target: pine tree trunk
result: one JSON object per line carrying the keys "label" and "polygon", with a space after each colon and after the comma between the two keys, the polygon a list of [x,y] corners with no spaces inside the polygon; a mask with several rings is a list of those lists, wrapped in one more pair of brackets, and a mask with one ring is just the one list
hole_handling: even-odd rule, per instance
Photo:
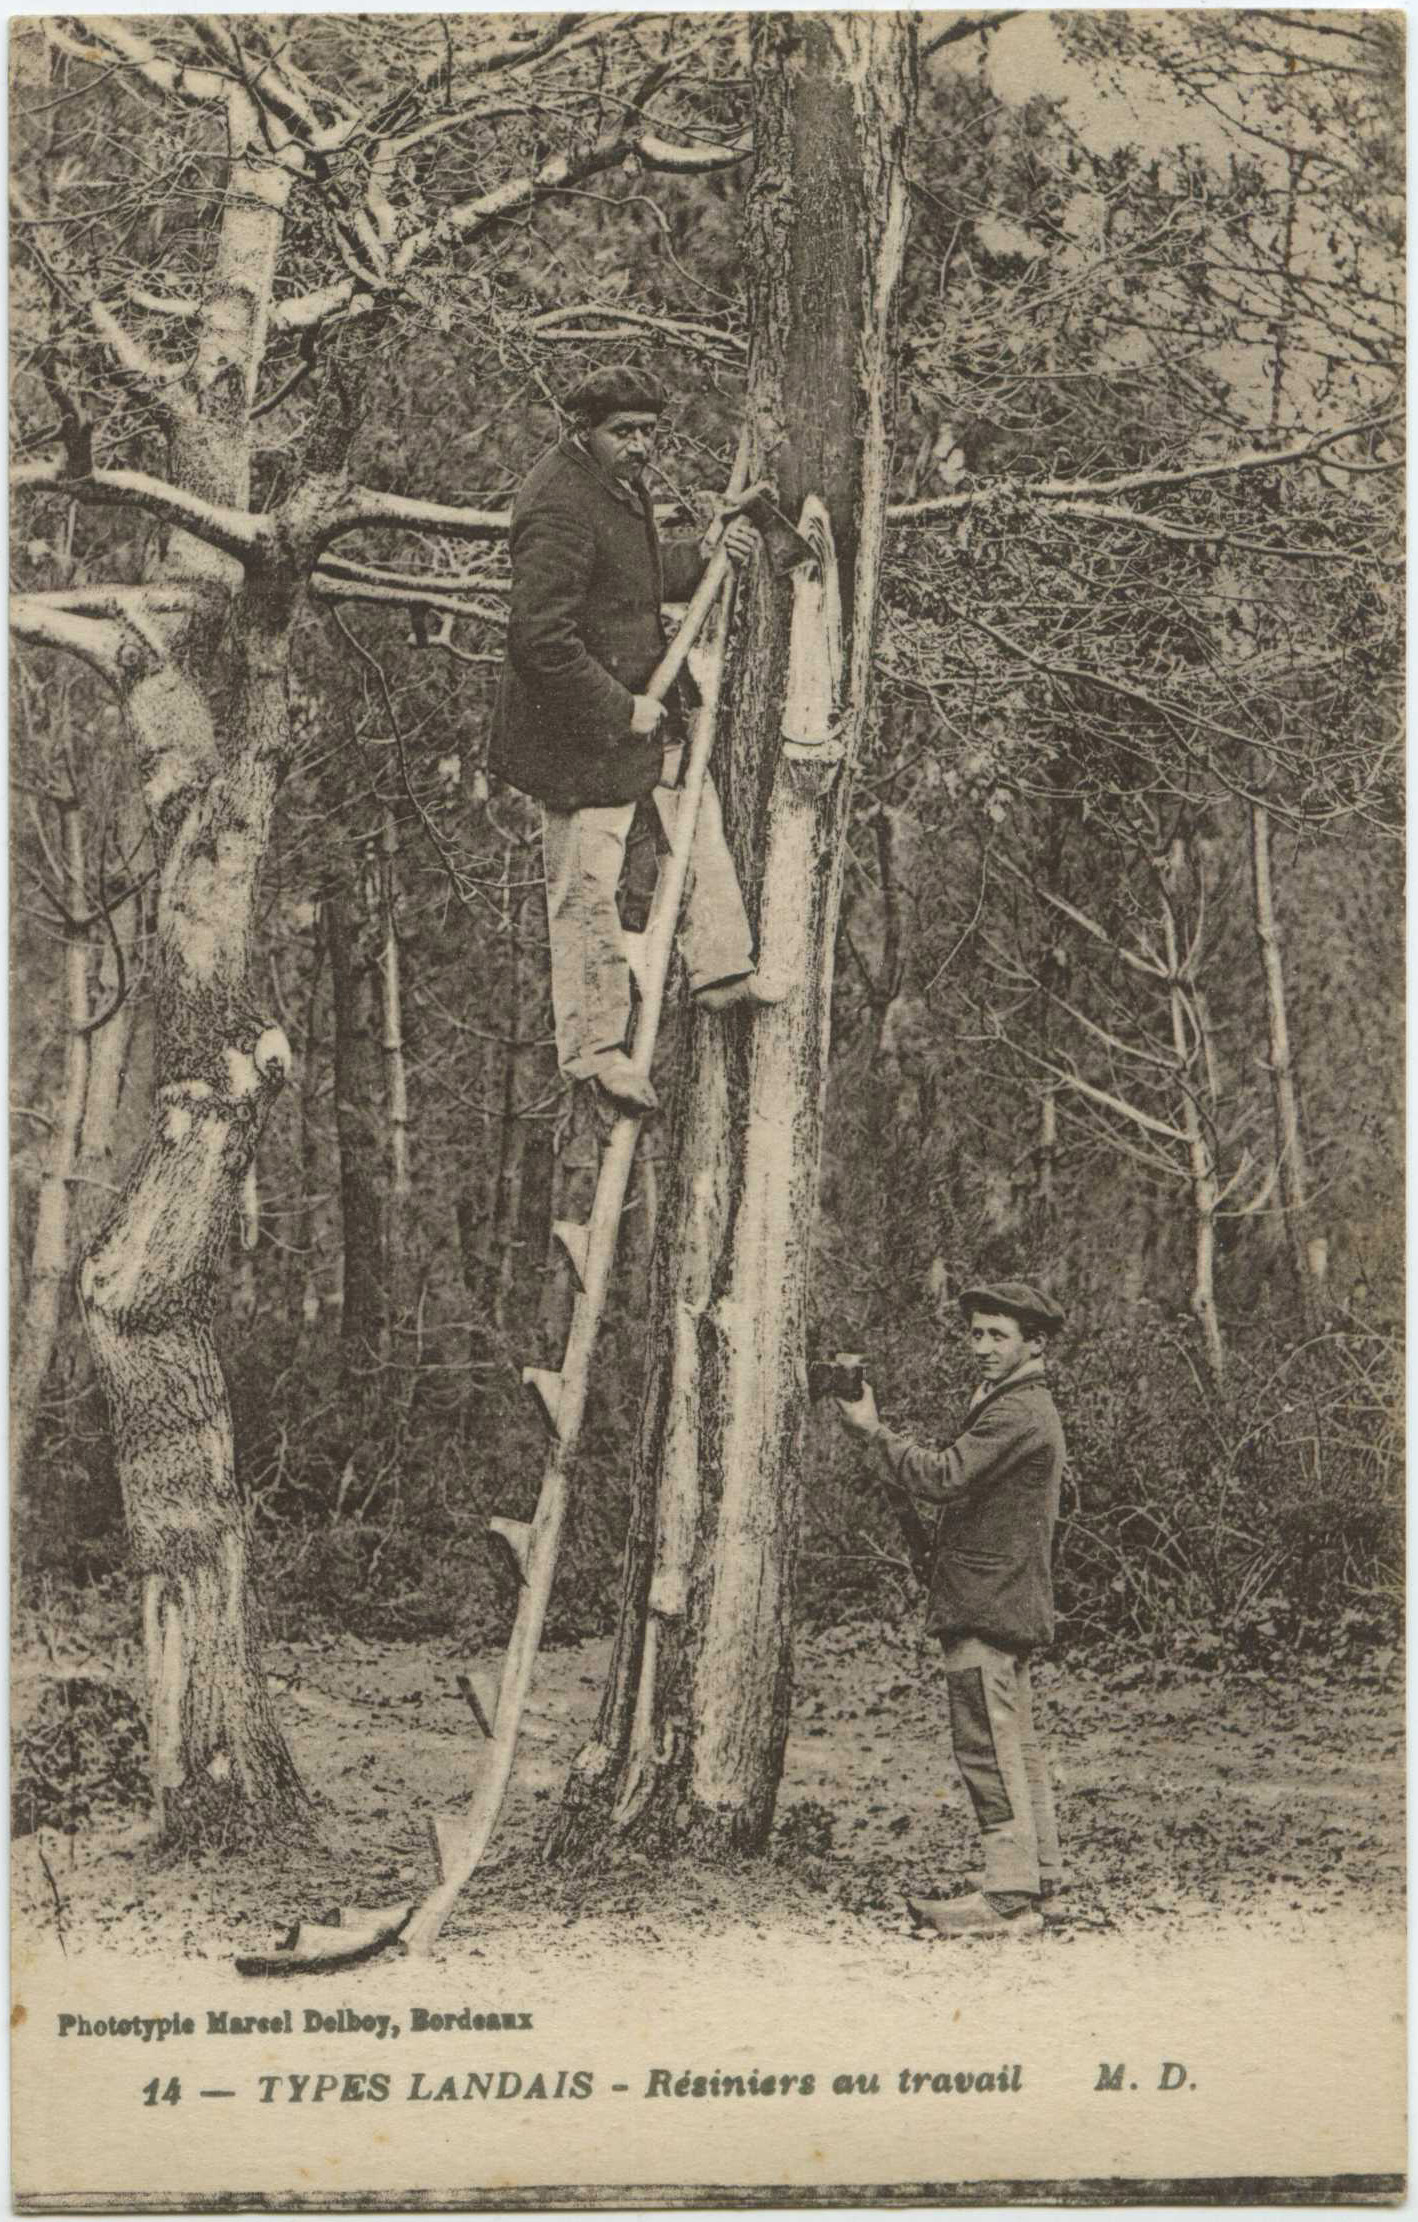
{"label": "pine tree trunk", "polygon": [[397,829],[393,810],[385,808],[381,844],[380,906],[382,933],[381,971],[382,1039],[385,1091],[389,1125],[391,1220],[390,1231],[391,1265],[396,1286],[401,1281],[400,1266],[405,1246],[405,1224],[411,1192],[407,1074],[403,1019],[400,944],[397,925]]}
{"label": "pine tree trunk", "polygon": [[[1218,1387],[1225,1378],[1227,1358],[1215,1293],[1216,1215],[1221,1196],[1212,1121],[1202,1113],[1203,1095],[1214,1109],[1215,1080],[1203,998],[1193,990],[1190,973],[1197,952],[1194,947],[1184,959],[1174,905],[1164,886],[1162,897],[1163,934],[1168,967],[1172,1038],[1178,1073],[1180,1118],[1187,1152],[1192,1223],[1193,1272],[1190,1308],[1200,1327],[1207,1366]],[[1192,861],[1180,837],[1173,843],[1167,872],[1174,885],[1181,886]]]}
{"label": "pine tree trunk", "polygon": [[[212,1334],[218,1276],[265,1119],[290,1070],[289,1043],[255,996],[251,960],[259,880],[277,788],[291,751],[287,677],[300,574],[293,554],[246,574],[232,557],[181,529],[154,538],[145,577],[183,588],[183,597],[126,638],[111,678],[122,705],[149,821],[158,880],[154,989],[154,1079],[149,1127],[115,1209],[89,1249],[79,1278],[87,1326],[106,1401],[130,1547],[142,1581],[155,1801],[160,1831],[180,1845],[275,1836],[304,1822],[305,1796],[274,1719],[259,1661],[247,1563],[247,1520],[235,1474],[230,1408]],[[250,411],[255,400],[291,170],[272,160],[255,105],[234,81],[227,102],[229,157],[219,223],[187,368],[168,398],[169,475],[181,486],[220,505],[244,510],[252,498]]]}
{"label": "pine tree trunk", "polygon": [[506,1352],[529,1333],[540,1316],[551,1235],[554,1152],[552,1121],[556,1066],[549,1042],[547,949],[544,930],[538,928],[544,909],[543,890],[512,885],[525,871],[525,852],[509,844],[504,856],[503,917],[509,969],[506,1002],[498,1017],[500,1086],[496,1168],[483,1308]]}
{"label": "pine tree trunk", "polygon": [[1037,1239],[1046,1244],[1052,1235],[1055,1199],[1055,1174],[1057,1155],[1057,1087],[1050,1082],[1040,1092],[1038,1138],[1033,1155],[1035,1220]]}
{"label": "pine tree trunk", "polygon": [[215,677],[214,641],[189,640],[183,662],[156,661],[127,685],[125,705],[146,789],[161,886],[156,967],[157,1057],[150,1128],[116,1209],[87,1254],[79,1280],[87,1324],[106,1399],[131,1551],[143,1581],[153,1779],[159,1830],[181,1842],[225,1842],[291,1825],[301,1817],[305,1798],[273,1717],[260,1668],[248,1592],[246,1517],[235,1475],[229,1404],[211,1332],[218,1272],[265,1117],[290,1067],[286,1038],[252,1000],[250,959],[259,866],[287,741],[283,639],[272,639],[261,613],[237,607],[227,683]]}
{"label": "pine tree trunk", "polygon": [[288,1320],[303,1331],[315,1326],[322,1308],[320,1281],[320,1246],[315,1200],[321,1187],[319,1132],[315,1112],[320,1066],[319,1019],[326,947],[324,906],[314,906],[304,998],[303,1040],[300,1073],[299,1136],[297,1155],[299,1191],[293,1238],[287,1259],[285,1307]]}
{"label": "pine tree trunk", "polygon": [[496,1167],[484,1311],[499,1335],[506,1335],[519,1261],[517,1242],[521,1218],[521,1192],[525,1134],[517,1110],[523,1075],[523,1003],[526,981],[522,904],[510,886],[516,871],[515,850],[510,843],[503,854],[502,920],[509,960],[508,995],[500,1023],[499,1088]]}
{"label": "pine tree trunk", "polygon": [[1190,1307],[1200,1327],[1208,1367],[1218,1386],[1224,1379],[1226,1371],[1226,1350],[1221,1330],[1215,1290],[1216,1218],[1219,1190],[1211,1151],[1198,1106],[1189,1092],[1183,1098],[1183,1123],[1190,1167],[1193,1226],[1193,1280]]}
{"label": "pine tree trunk", "polygon": [[79,1192],[75,1217],[81,1243],[112,1207],[121,1149],[120,1118],[135,1100],[141,1106],[150,1013],[145,1003],[140,1007],[137,976],[144,925],[142,899],[137,895],[111,912],[112,937],[106,935],[101,945],[95,998],[100,1010],[112,1010],[92,1035],[90,1065],[79,1165]]}
{"label": "pine tree trunk", "polygon": [[61,852],[65,881],[62,894],[68,916],[64,936],[65,1017],[67,1026],[60,1107],[46,1154],[11,1392],[10,1451],[12,1473],[23,1480],[37,1423],[40,1400],[56,1342],[70,1263],[71,1191],[79,1160],[90,1081],[91,1049],[88,977],[89,933],[83,921],[86,906],[83,816],[78,797],[70,796],[61,806]]}
{"label": "pine tree trunk", "polygon": [[1250,806],[1253,924],[1265,982],[1274,1143],[1279,1170],[1285,1237],[1305,1327],[1313,1332],[1322,1318],[1327,1245],[1321,1235],[1311,1234],[1309,1180],[1290,1041],[1283,955],[1275,911],[1268,811],[1256,801]]}
{"label": "pine tree trunk", "polygon": [[787,1731],[791,1685],[791,1615],[805,1393],[804,1343],[834,947],[851,780],[870,716],[872,655],[889,461],[890,317],[906,233],[905,147],[915,96],[914,26],[905,17],[850,15],[762,15],[753,20],[756,161],[745,226],[751,321],[748,404],[755,468],[773,477],[788,515],[812,492],[827,504],[841,565],[846,667],[842,716],[821,748],[791,749],[780,742],[790,593],[758,569],[743,589],[721,716],[718,773],[740,877],[759,924],[760,968],[787,996],[769,1012],[691,1017],[663,1181],[649,1329],[649,1373],[639,1432],[619,1627],[596,1739],[576,1760],[552,1848],[580,1853],[625,1833],[711,1852],[762,1848],[771,1826]]}
{"label": "pine tree trunk", "polygon": [[364,1378],[369,1361],[388,1360],[391,1337],[390,1156],[382,1040],[381,980],[382,936],[380,915],[367,872],[356,868],[328,887],[324,903],[332,987],[333,1029],[332,1051],[341,1205],[343,1273],[342,1335],[355,1379]]}

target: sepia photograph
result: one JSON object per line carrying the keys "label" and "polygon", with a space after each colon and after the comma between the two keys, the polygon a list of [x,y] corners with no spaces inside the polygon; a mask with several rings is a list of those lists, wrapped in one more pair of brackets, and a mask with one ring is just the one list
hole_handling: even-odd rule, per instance
{"label": "sepia photograph", "polygon": [[1405,2199],[1404,1317],[1405,16],[1396,9],[129,13],[9,19],[10,769],[11,2199],[20,2214],[1067,2206],[1396,2207]]}

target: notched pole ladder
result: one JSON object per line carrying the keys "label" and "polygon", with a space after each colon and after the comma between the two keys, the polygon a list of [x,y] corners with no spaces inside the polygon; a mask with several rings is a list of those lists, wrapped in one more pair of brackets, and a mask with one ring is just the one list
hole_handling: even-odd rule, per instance
{"label": "notched pole ladder", "polygon": [[[476,1701],[473,1708],[486,1737],[468,1810],[429,1823],[440,1879],[424,1900],[371,1912],[352,1909],[297,1926],[270,1957],[237,1961],[239,1972],[264,1975],[352,1966],[397,1943],[409,1954],[428,1953],[459,1894],[482,1859],[505,1799],[550,1595],[598,1334],[643,1113],[627,1108],[617,1113],[601,1157],[590,1219],[585,1225],[558,1220],[553,1228],[572,1266],[577,1291],[566,1349],[559,1370],[524,1368],[523,1380],[538,1394],[552,1442],[535,1510],[527,1522],[497,1514],[487,1524],[511,1556],[519,1583],[517,1607],[491,1725]],[[644,691],[663,701],[702,632],[705,650],[673,837],[662,863],[644,932],[625,936],[627,956],[640,998],[630,1059],[635,1073],[648,1079],[703,788],[713,747],[734,580],[723,545],[715,548],[673,641]],[[743,440],[727,494],[729,508],[743,506],[764,531],[772,564],[795,572],[795,600],[816,611],[824,580],[836,581],[830,534],[821,505],[810,501],[798,532],[764,500],[742,494],[748,445]],[[814,651],[830,664],[835,646],[818,626]],[[785,736],[795,741],[809,738],[785,716]],[[795,701],[790,661],[789,712]]]}

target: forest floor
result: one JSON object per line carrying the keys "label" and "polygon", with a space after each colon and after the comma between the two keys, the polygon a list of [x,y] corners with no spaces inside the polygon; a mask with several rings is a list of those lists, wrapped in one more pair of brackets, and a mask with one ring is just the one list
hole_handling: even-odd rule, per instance
{"label": "forest floor", "polygon": [[[1042,1726],[1058,1778],[1063,1832],[1077,1884],[1031,1953],[1131,1937],[1148,1950],[1217,1924],[1296,1934],[1401,1923],[1404,1887],[1402,1690],[1397,1660],[1299,1665],[1281,1672],[1206,1671],[1147,1662],[1043,1662],[1035,1671]],[[605,1639],[542,1655],[506,1809],[491,1856],[444,1930],[442,1957],[511,1949],[521,1966],[541,1950],[590,1959],[627,1945],[738,1939],[760,1958],[772,1936],[811,1933],[829,1950],[900,1958],[988,1951],[913,1937],[905,1895],[962,1886],[971,1868],[973,1830],[949,1754],[936,1673],[912,1633],[874,1622],[807,1636],[798,1645],[793,1723],[770,1856],[717,1870],[632,1857],[583,1872],[542,1865],[535,1850],[575,1754],[591,1731],[609,1652]],[[455,1679],[468,1670],[491,1712],[499,1661],[469,1659],[450,1643],[374,1643],[336,1634],[267,1646],[266,1662],[279,1718],[315,1802],[317,1842],[295,1854],[274,1849],[171,1866],[150,1846],[140,1814],[116,1791],[89,1793],[77,1828],[41,1827],[17,1838],[11,1887],[20,1930],[61,1932],[65,1947],[213,1961],[270,1949],[280,1929],[335,1904],[373,1906],[417,1897],[433,1883],[426,1824],[461,1805],[482,1738]],[[13,1670],[14,1710],[23,1750],[38,1690],[52,1709],[55,1672],[79,1663],[20,1657]],[[133,1739],[129,1795],[141,1797],[141,1745]]]}
{"label": "forest floor", "polygon": [[[13,1677],[21,1803],[45,1774],[88,1802],[79,1826],[31,1825],[12,1850],[12,1946],[17,2108],[27,2180],[84,2194],[129,2181],[132,2155],[153,2154],[144,2198],[327,2186],[393,2207],[426,2203],[425,2185],[477,2207],[487,2186],[603,2186],[608,2205],[643,2205],[655,2186],[816,2185],[849,2206],[861,2184],[1008,2202],[1102,2180],[1285,2179],[1284,2200],[1343,2184],[1345,2197],[1391,2202],[1403,2163],[1403,1706],[1393,1658],[1238,1674],[1092,1657],[1043,1664],[1036,1676],[1076,1886],[1040,1936],[950,1943],[912,1930],[905,1895],[966,1882],[974,1833],[947,1749],[935,1660],[904,1630],[864,1623],[803,1638],[778,1821],[767,1857],[714,1868],[628,1856],[571,1871],[536,1856],[573,1758],[592,1729],[609,1653],[605,1639],[544,1654],[493,1856],[459,1900],[430,1960],[387,1954],[350,1970],[246,1981],[233,1962],[267,1954],[295,1921],[413,1901],[434,1883],[427,1820],[460,1807],[481,1740],[456,1678],[468,1672],[490,1710],[498,1665],[441,1642],[379,1644],[338,1634],[270,1645],[266,1657],[279,1718],[313,1798],[318,1841],[176,1863],[155,1851],[143,1812],[142,1735],[110,1644],[92,1646],[87,1683],[73,1641],[24,1644]],[[396,2098],[471,2096],[470,2068],[567,2073],[594,2068],[595,2108],[435,2108],[344,2109],[326,2137],[302,2105],[254,2106],[257,2067],[293,2099],[312,2070],[393,2069]],[[655,2082],[752,2068],[832,2095],[825,2106],[654,2106]],[[228,2143],[212,2144],[217,2116],[179,2109],[133,2142],[141,2077],[221,2061]],[[183,2049],[55,2043],[60,2012],[192,2015]],[[932,2092],[1010,2087],[1030,2098],[1007,2114],[923,2111],[899,2078],[916,2072]],[[55,2074],[82,2104],[83,2136],[42,2148]],[[212,2012],[280,2017],[293,2035],[235,2040],[211,2033]],[[99,1690],[110,1708],[97,1737],[77,1728]],[[494,2036],[461,2034],[487,2008]]]}

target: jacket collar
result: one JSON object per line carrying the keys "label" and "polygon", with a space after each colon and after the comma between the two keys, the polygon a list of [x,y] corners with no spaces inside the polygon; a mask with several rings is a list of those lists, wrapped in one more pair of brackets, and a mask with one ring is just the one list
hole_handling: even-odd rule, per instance
{"label": "jacket collar", "polygon": [[971,1421],[986,1404],[1015,1387],[1038,1384],[1047,1386],[1047,1378],[1042,1358],[1027,1359],[1004,1380],[989,1386],[981,1384],[972,1394],[969,1409]]}
{"label": "jacket collar", "polygon": [[558,452],[588,474],[596,485],[640,517],[652,516],[648,497],[642,488],[632,488],[602,469],[583,442],[574,435],[559,443]]}

